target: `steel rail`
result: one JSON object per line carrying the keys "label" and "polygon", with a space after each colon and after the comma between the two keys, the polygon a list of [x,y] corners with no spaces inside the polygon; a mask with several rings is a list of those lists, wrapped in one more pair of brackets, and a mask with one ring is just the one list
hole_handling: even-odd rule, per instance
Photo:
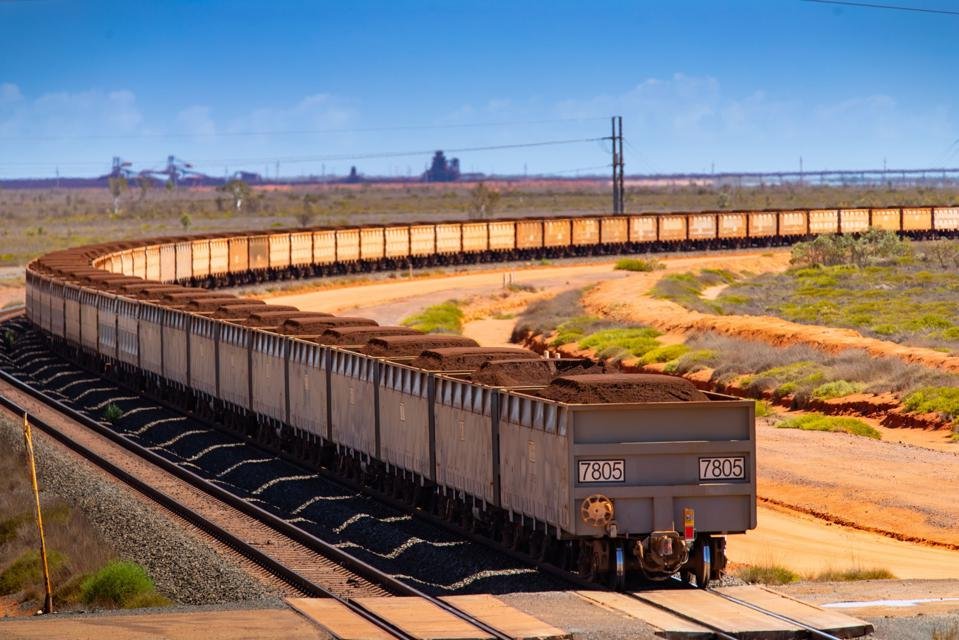
{"label": "steel rail", "polygon": [[706,591],[741,606],[745,607],[787,623],[795,625],[815,636],[824,640],[841,640],[838,636],[829,633],[818,629],[800,621],[785,615],[776,613],[765,608],[724,593],[720,592],[713,588],[707,588]]}

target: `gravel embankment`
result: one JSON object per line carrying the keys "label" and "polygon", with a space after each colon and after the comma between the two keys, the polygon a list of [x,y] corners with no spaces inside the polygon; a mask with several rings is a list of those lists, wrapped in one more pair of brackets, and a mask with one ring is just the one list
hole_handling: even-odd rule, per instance
{"label": "gravel embankment", "polygon": [[[191,535],[164,515],[150,508],[125,489],[113,483],[104,481],[104,477],[81,461],[50,444],[45,437],[37,435],[34,442],[39,480],[43,490],[53,493],[84,513],[93,526],[121,557],[135,561],[144,566],[153,578],[159,591],[177,603],[200,605],[256,600],[275,600],[277,595],[248,575],[230,560],[221,557],[205,542]],[[0,445],[19,452],[23,447],[21,427],[0,416]]]}

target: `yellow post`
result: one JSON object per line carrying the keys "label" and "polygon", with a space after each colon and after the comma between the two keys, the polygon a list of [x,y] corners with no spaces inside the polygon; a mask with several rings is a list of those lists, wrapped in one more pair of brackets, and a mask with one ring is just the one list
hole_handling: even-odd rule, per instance
{"label": "yellow post", "polygon": [[40,541],[40,553],[44,580],[45,596],[43,612],[48,614],[53,612],[53,602],[52,589],[48,566],[44,532],[43,528],[38,484],[36,472],[31,429],[26,412],[24,415],[24,433],[27,457],[36,508],[36,515]]}

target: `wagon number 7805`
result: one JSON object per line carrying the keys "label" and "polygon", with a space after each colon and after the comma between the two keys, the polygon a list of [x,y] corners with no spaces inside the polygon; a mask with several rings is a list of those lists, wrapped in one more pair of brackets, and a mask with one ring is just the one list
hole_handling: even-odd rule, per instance
{"label": "wagon number 7805", "polygon": [[699,481],[720,480],[745,479],[745,458],[741,456],[735,457],[703,457],[699,458]]}

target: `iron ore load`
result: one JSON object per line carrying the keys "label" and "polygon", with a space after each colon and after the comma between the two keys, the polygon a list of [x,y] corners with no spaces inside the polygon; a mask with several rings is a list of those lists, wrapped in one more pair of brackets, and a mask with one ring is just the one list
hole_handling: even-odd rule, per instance
{"label": "iron ore load", "polygon": [[679,573],[703,586],[720,576],[725,565],[725,535],[745,532],[756,526],[755,410],[751,402],[700,391],[681,380],[664,376],[610,374],[583,360],[545,360],[523,349],[487,349],[462,336],[423,335],[406,328],[378,326],[373,320],[303,312],[195,289],[263,280],[441,263],[701,247],[776,244],[824,233],[858,233],[877,227],[915,236],[954,235],[959,229],[959,207],[933,206],[904,208],[672,213],[306,229],[116,243],[59,251],[37,259],[27,267],[27,314],[58,350],[133,387],[167,399],[310,465],[323,465],[524,552],[596,580],[621,584],[630,572],[658,580]]}

